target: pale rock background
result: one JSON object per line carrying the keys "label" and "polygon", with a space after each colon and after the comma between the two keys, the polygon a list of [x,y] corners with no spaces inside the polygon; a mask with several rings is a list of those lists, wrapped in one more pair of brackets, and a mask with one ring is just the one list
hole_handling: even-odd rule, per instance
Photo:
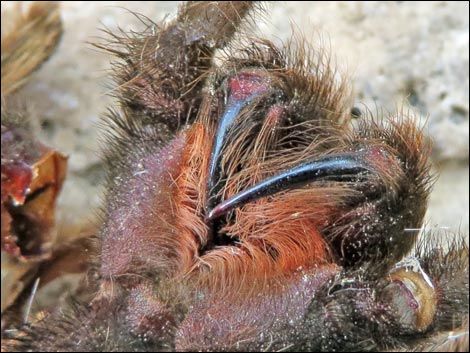
{"label": "pale rock background", "polygon": [[[427,217],[428,227],[468,232],[469,220],[469,2],[353,2],[274,2],[267,5],[270,11],[259,24],[259,32],[278,43],[289,38],[293,27],[314,44],[320,40],[330,48],[341,71],[352,77],[357,107],[364,103],[374,110],[376,106],[392,111],[403,104],[412,108],[427,123],[426,132],[434,141],[433,162],[440,175],[431,198],[431,205]],[[56,53],[32,78],[20,95],[43,127],[41,134],[44,141],[69,155],[69,171],[60,200],[60,224],[80,224],[93,218],[94,212],[101,199],[102,166],[99,151],[100,132],[97,126],[101,116],[113,101],[106,95],[110,82],[107,75],[112,57],[93,48],[90,43],[106,36],[99,28],[135,30],[143,26],[127,9],[143,14],[155,21],[172,18],[177,6],[177,2],[68,1],[61,4],[64,27],[64,36]]]}

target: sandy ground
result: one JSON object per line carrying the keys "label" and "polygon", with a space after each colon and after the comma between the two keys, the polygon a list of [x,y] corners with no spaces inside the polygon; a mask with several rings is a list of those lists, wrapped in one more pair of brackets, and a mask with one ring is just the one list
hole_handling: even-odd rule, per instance
{"label": "sandy ground", "polygon": [[[271,10],[260,25],[260,33],[276,42],[290,38],[292,25],[314,44],[320,39],[330,47],[340,69],[352,77],[357,105],[380,106],[392,111],[404,102],[427,123],[425,131],[434,140],[433,161],[436,170],[440,175],[432,195],[427,220],[429,227],[468,231],[469,225],[469,76],[469,2],[360,2],[279,2],[269,4]],[[106,96],[111,56],[93,49],[90,43],[105,35],[99,28],[116,30],[118,26],[126,30],[141,28],[141,24],[127,9],[143,14],[157,22],[175,13],[177,2],[71,1],[62,3],[64,36],[56,54],[38,71],[20,94],[41,125],[43,140],[69,155],[69,174],[60,198],[60,224],[81,223],[92,218],[101,196],[102,166],[100,159],[99,132],[97,125],[103,112],[113,102]]]}

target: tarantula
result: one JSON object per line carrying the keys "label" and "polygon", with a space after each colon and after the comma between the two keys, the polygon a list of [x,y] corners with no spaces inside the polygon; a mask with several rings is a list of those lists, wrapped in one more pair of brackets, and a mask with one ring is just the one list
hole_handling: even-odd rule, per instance
{"label": "tarantula", "polygon": [[[68,307],[54,311],[38,322],[5,332],[5,350],[62,351],[229,351],[433,349],[468,350],[468,247],[458,240],[445,252],[440,245],[418,240],[432,180],[429,169],[429,147],[419,129],[403,111],[386,118],[367,113],[352,125],[350,97],[346,83],[339,80],[327,54],[294,41],[280,49],[267,40],[236,36],[246,22],[253,22],[262,6],[252,2],[188,2],[181,6],[175,21],[159,26],[150,22],[147,30],[139,34],[117,33],[104,48],[119,58],[114,69],[118,106],[105,117],[107,147],[104,155],[108,168],[101,226],[95,241],[96,260],[90,265],[85,294],[70,300]],[[4,158],[2,153],[2,208],[4,200],[3,188]]]}

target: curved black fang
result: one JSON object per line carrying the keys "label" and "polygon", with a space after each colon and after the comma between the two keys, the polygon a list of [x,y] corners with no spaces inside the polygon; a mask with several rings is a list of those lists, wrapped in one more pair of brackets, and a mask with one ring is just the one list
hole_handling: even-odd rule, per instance
{"label": "curved black fang", "polygon": [[257,98],[264,94],[270,88],[267,84],[267,79],[252,73],[240,73],[238,76],[230,78],[228,84],[230,88],[230,92],[227,97],[227,101],[226,106],[217,128],[214,144],[212,150],[209,164],[208,193],[208,203],[207,208],[210,209],[216,201],[211,197],[215,192],[215,186],[220,177],[220,159],[227,133],[232,127],[235,120],[243,108]]}
{"label": "curved black fang", "polygon": [[270,178],[241,192],[234,196],[220,203],[209,212],[206,218],[207,221],[211,221],[232,210],[245,204],[256,200],[263,197],[269,196],[284,190],[298,188],[312,182],[321,180],[344,181],[351,181],[356,179],[361,174],[367,173],[371,170],[371,166],[364,161],[364,157],[355,153],[341,154],[331,155],[308,162],[292,169]]}
{"label": "curved black fang", "polygon": [[[217,130],[213,148],[211,154],[209,166],[209,170],[208,189],[209,195],[208,200],[210,201],[210,196],[213,192],[215,185],[215,181],[219,179],[219,168],[221,151],[224,143],[225,136],[232,125],[236,117],[239,113],[242,108],[246,103],[245,101],[237,102],[232,102],[230,99],[226,109],[226,110],[220,120]],[[213,205],[209,205],[210,208]]]}

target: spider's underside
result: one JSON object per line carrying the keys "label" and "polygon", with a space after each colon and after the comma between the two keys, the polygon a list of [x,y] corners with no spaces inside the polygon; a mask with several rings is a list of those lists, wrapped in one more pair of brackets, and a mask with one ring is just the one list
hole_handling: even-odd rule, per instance
{"label": "spider's underside", "polygon": [[[175,21],[159,28],[150,22],[148,30],[138,35],[113,34],[113,40],[105,48],[119,56],[115,68],[119,106],[107,118],[108,146],[104,156],[108,166],[106,203],[102,211],[103,222],[96,242],[97,260],[88,278],[89,294],[33,325],[9,332],[6,350],[98,351],[219,350],[332,350],[433,349],[468,350],[468,248],[458,239],[445,252],[441,244],[418,240],[430,189],[429,150],[421,132],[403,112],[388,118],[363,115],[355,128],[349,125],[350,99],[346,84],[339,81],[325,53],[315,51],[295,41],[280,49],[267,40],[247,38],[232,40],[238,29],[254,19],[261,7],[250,2],[189,2],[182,6]],[[216,66],[212,61],[217,50],[223,51],[222,64]]]}

